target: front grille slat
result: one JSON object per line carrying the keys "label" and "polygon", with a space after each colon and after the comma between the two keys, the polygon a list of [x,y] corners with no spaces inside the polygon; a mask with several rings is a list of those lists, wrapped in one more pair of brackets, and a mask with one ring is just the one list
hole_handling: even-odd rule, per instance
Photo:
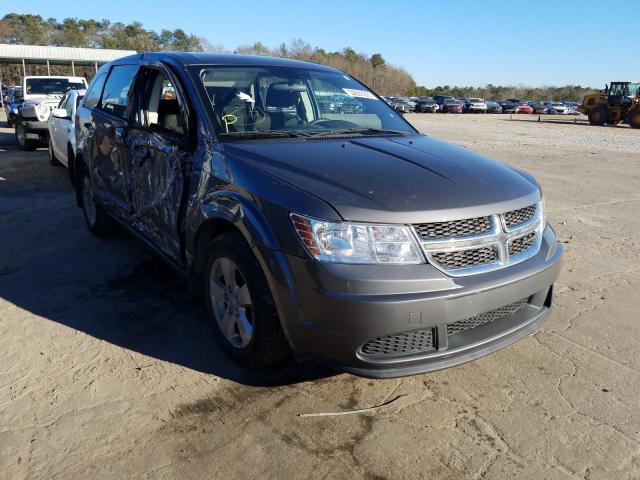
{"label": "front grille slat", "polygon": [[536,232],[532,232],[524,236],[519,237],[510,241],[508,245],[508,252],[510,256],[517,255],[525,252],[535,244]]}
{"label": "front grille slat", "polygon": [[492,247],[482,247],[477,249],[457,250],[457,251],[433,253],[432,258],[445,268],[454,269],[466,268],[491,263],[497,261],[497,255],[496,250]]}
{"label": "front grille slat", "polygon": [[491,230],[491,220],[489,216],[480,217],[462,220],[443,222],[439,222],[420,224],[414,226],[418,235],[425,239],[439,239],[453,237],[462,237],[484,233]]}
{"label": "front grille slat", "polygon": [[527,207],[507,212],[504,215],[505,225],[510,228],[515,227],[524,223],[531,219],[536,212],[537,206],[538,205],[534,204]]}
{"label": "front grille slat", "polygon": [[447,325],[447,334],[452,335],[474,328],[481,326],[507,316],[513,315],[528,303],[528,299],[525,298],[511,304],[465,319]]}

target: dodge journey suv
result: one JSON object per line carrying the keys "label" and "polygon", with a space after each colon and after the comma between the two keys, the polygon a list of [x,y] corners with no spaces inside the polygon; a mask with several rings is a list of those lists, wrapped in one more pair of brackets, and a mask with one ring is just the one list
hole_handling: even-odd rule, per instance
{"label": "dodge journey suv", "polygon": [[[108,235],[115,223],[134,234],[188,279],[194,294],[202,298],[220,344],[236,362],[253,367],[272,365],[293,353],[299,358],[311,358],[359,375],[377,377],[409,375],[453,366],[491,353],[533,333],[548,316],[562,252],[552,228],[546,222],[543,195],[535,179],[527,173],[419,133],[379,97],[349,75],[325,66],[278,58],[190,53],[152,53],[126,57],[103,66],[91,83],[76,116],[77,151],[74,166],[78,202],[90,231],[96,236]],[[349,97],[362,106],[356,110],[335,111],[319,107],[336,96]]]}

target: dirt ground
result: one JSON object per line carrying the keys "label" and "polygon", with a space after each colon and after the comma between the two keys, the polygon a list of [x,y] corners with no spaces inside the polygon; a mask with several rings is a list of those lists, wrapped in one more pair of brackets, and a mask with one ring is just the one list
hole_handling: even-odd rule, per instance
{"label": "dirt ground", "polygon": [[[537,334],[481,360],[441,372],[400,379],[375,381],[336,373],[316,365],[291,363],[257,374],[234,366],[215,345],[202,309],[191,302],[184,282],[125,233],[105,242],[88,235],[64,168],[49,166],[45,149],[24,154],[15,148],[10,130],[0,130],[0,479],[195,478],[414,479],[640,479],[640,312],[640,131],[621,128],[511,120],[505,115],[419,115],[406,117],[423,132],[454,142],[534,173],[543,185],[549,217],[566,249],[553,315]],[[300,413],[335,412],[378,405],[401,396],[388,407],[369,414],[323,417],[298,417]]]}

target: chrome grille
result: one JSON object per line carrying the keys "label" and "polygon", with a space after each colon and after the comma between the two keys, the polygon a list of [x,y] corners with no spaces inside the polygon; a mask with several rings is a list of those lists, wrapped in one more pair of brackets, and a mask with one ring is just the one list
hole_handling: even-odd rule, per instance
{"label": "chrome grille", "polygon": [[362,354],[370,356],[390,356],[420,353],[435,350],[433,330],[431,327],[427,329],[417,330],[400,334],[376,338],[364,344],[361,348]]}
{"label": "chrome grille", "polygon": [[519,310],[526,305],[528,300],[525,298],[511,304],[465,319],[447,325],[447,334],[451,335],[483,325],[501,318],[515,314]]}
{"label": "chrome grille", "polygon": [[496,250],[492,247],[483,247],[483,248],[434,253],[431,255],[439,264],[448,269],[458,269],[487,264],[497,260],[497,255]]}
{"label": "chrome grille", "polygon": [[535,242],[535,231],[522,237],[520,237],[510,241],[508,244],[508,252],[510,256],[521,254],[531,248]]}
{"label": "chrome grille", "polygon": [[415,229],[419,236],[430,239],[453,237],[461,237],[488,232],[491,228],[491,221],[489,216],[480,217],[462,220],[430,223],[415,225]]}
{"label": "chrome grille", "polygon": [[428,261],[433,265],[451,276],[463,276],[486,272],[508,266],[525,260],[534,255],[540,248],[543,228],[541,203],[538,203],[504,213],[467,219],[444,222],[436,222],[413,225],[416,237],[420,240],[423,251]]}
{"label": "chrome grille", "polygon": [[510,228],[520,225],[526,222],[531,219],[534,215],[536,211],[537,206],[538,205],[534,204],[527,207],[511,211],[505,213],[504,216],[505,225]]}

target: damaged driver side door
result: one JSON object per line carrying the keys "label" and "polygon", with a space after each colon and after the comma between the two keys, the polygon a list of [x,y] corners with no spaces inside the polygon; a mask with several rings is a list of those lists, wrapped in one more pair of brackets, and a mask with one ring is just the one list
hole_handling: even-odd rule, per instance
{"label": "damaged driver side door", "polygon": [[135,125],[128,130],[126,139],[129,179],[129,197],[131,205],[131,227],[150,242],[155,247],[176,262],[181,263],[180,217],[182,200],[185,189],[185,170],[188,158],[186,119],[183,99],[178,97],[177,91],[168,72],[162,67],[145,67],[138,78],[137,85]]}

